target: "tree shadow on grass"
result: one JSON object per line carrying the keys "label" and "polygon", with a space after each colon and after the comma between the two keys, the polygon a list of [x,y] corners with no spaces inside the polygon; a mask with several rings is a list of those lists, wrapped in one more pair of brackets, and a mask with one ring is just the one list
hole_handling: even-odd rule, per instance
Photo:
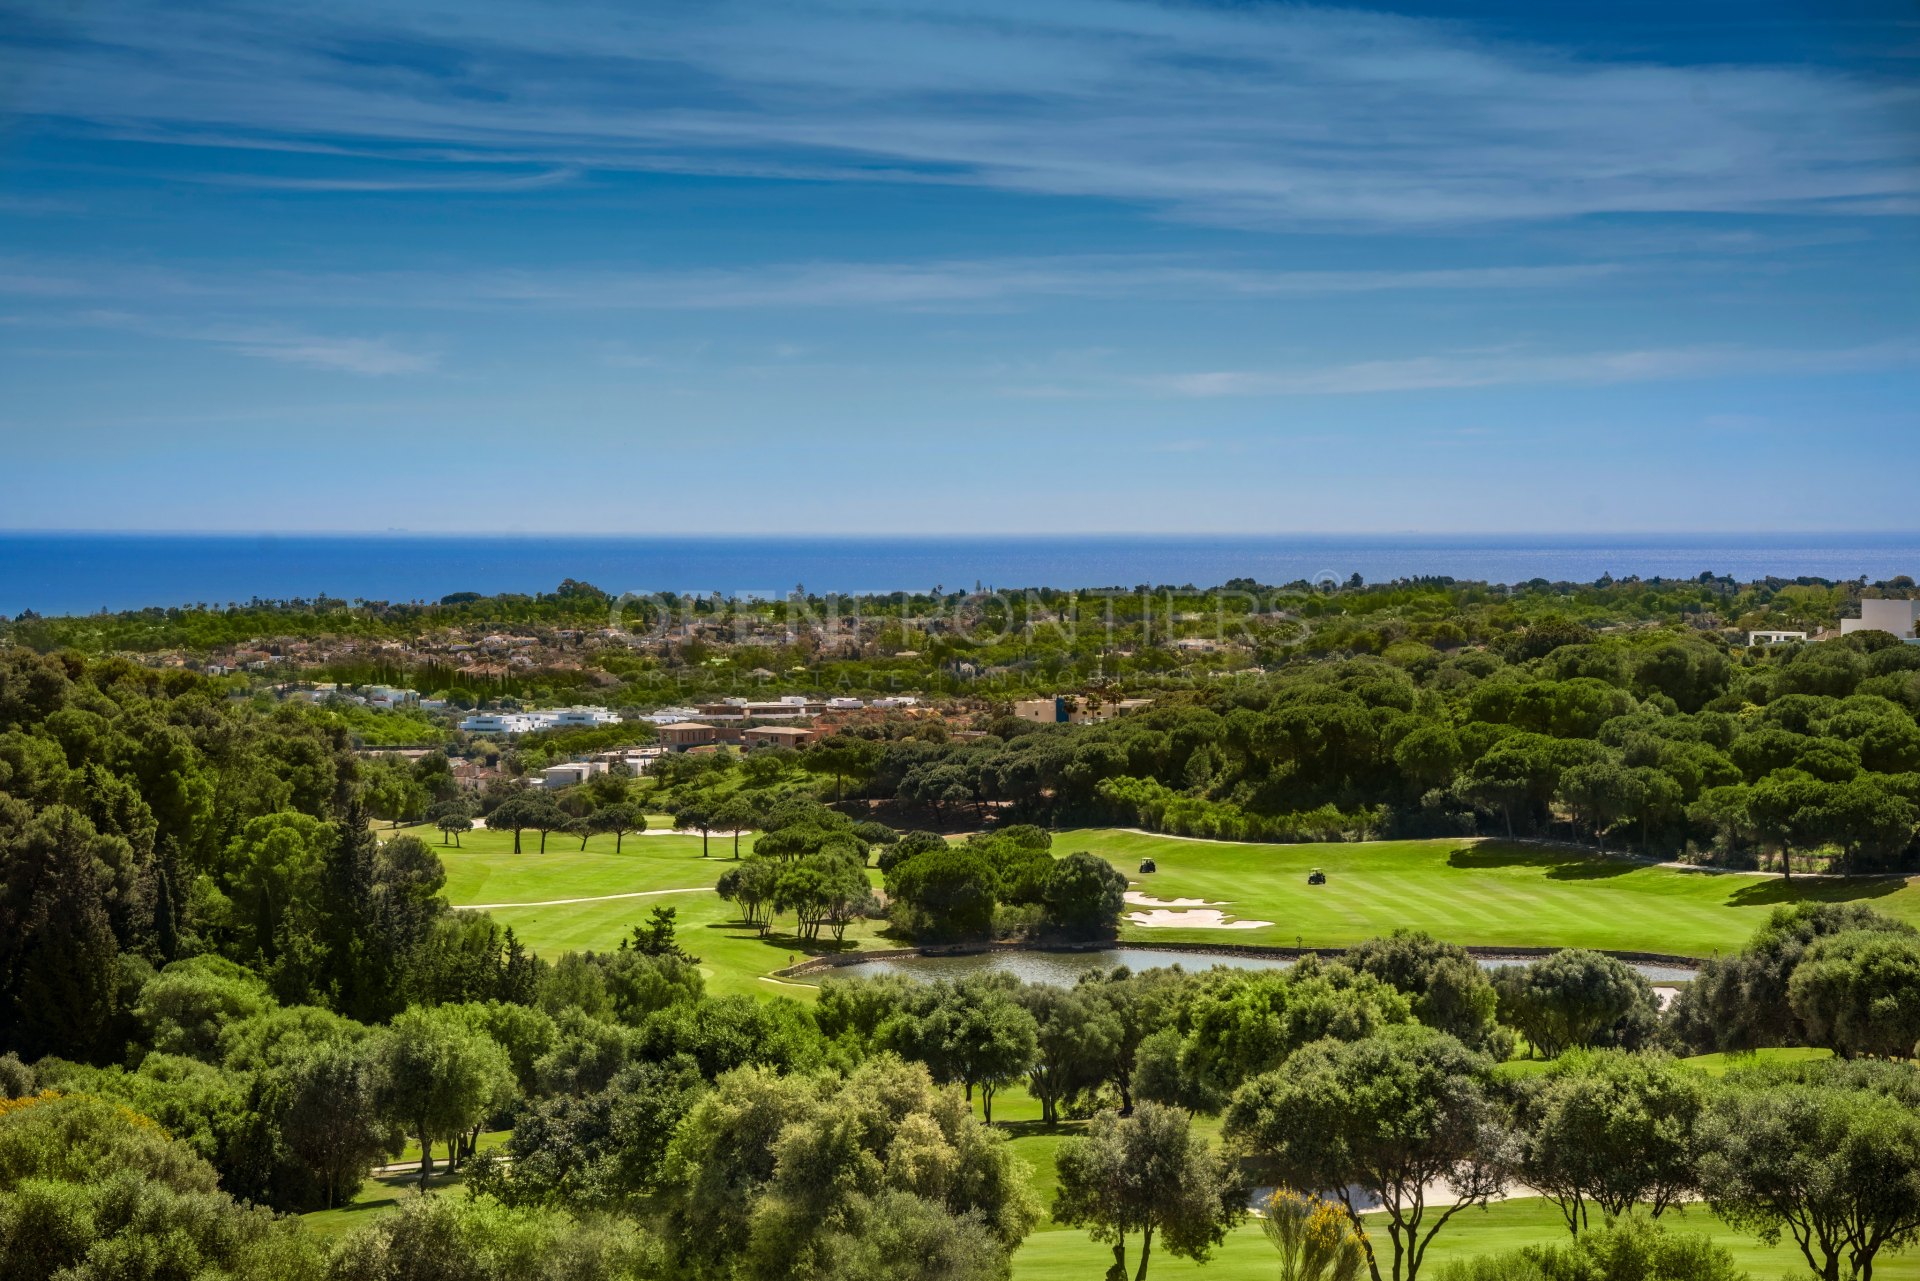
{"label": "tree shadow on grass", "polygon": [[738,919],[727,921],[710,921],[701,925],[703,929],[723,932],[743,941],[761,944],[771,950],[782,950],[812,957],[830,955],[860,950],[863,944],[861,939],[847,939],[837,942],[830,938],[806,940],[794,934],[775,931],[764,934],[757,933],[757,927],[750,923]]}
{"label": "tree shadow on grass", "polygon": [[1784,905],[1802,902],[1841,903],[1883,898],[1898,892],[1906,883],[1906,879],[1898,875],[1837,879],[1798,879],[1772,878],[1743,886],[1728,897],[1728,904],[1734,906],[1763,906]]}
{"label": "tree shadow on grass", "polygon": [[[420,1184],[417,1171],[400,1170],[391,1172],[370,1174],[354,1200],[333,1208],[329,1213],[341,1216],[378,1215],[395,1207],[400,1201],[419,1192]],[[436,1163],[436,1171],[428,1180],[428,1192],[455,1191],[464,1184],[465,1170],[447,1171]]]}
{"label": "tree shadow on grass", "polygon": [[1448,854],[1448,866],[1465,869],[1544,868],[1548,878],[1559,880],[1592,880],[1618,877],[1638,869],[1641,865],[1603,852],[1504,842],[1483,842],[1457,848]]}
{"label": "tree shadow on grass", "polygon": [[1071,1137],[1084,1136],[1088,1127],[1085,1121],[1065,1121],[1047,1122],[1035,1119],[994,1122],[994,1128],[1012,1139],[1043,1137]]}

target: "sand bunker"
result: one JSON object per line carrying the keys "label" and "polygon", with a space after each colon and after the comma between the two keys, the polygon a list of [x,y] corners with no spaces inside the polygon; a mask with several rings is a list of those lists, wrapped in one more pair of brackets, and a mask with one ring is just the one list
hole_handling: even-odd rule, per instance
{"label": "sand bunker", "polygon": [[1134,891],[1127,891],[1124,896],[1124,900],[1128,905],[1151,908],[1223,907],[1229,904],[1212,902],[1201,898],[1187,898],[1159,899],[1146,894]]}
{"label": "sand bunker", "polygon": [[1229,930],[1245,930],[1270,927],[1273,922],[1249,920],[1227,920],[1226,914],[1216,909],[1172,910],[1161,908],[1150,911],[1138,911],[1127,914],[1127,920],[1134,924],[1148,928],[1166,927]]}

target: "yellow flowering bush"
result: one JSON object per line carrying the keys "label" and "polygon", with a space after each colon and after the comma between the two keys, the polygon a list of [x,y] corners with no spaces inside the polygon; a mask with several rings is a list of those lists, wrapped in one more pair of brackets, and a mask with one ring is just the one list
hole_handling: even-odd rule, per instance
{"label": "yellow flowering bush", "polygon": [[1319,1197],[1280,1187],[1264,1202],[1262,1228],[1281,1257],[1281,1281],[1356,1281],[1366,1265],[1369,1249],[1365,1236],[1341,1206]]}

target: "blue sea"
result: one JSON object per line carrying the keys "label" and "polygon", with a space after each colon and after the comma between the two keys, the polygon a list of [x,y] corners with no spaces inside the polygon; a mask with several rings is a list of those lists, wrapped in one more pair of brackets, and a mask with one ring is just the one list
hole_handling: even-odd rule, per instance
{"label": "blue sea", "polygon": [[854,593],[983,587],[998,589],[1215,585],[1238,577],[1271,584],[1361,576],[1370,583],[1419,575],[1514,584],[1536,578],[1588,582],[1603,576],[1692,577],[1708,571],[1744,581],[1765,576],[1884,579],[1903,574],[1920,577],[1920,534],[1539,535],[902,537],[751,538],[42,534],[0,534],[0,613],[74,614],[155,606],[328,596],[352,600],[431,601],[455,592],[538,592],[572,577],[616,593],[693,592],[769,596],[794,591]]}

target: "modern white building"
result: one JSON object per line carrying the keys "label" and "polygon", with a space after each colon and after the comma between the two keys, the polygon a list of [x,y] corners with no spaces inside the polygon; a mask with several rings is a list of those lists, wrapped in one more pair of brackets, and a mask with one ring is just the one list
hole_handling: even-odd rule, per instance
{"label": "modern white building", "polygon": [[1749,632],[1749,647],[1796,642],[1806,642],[1809,638],[1809,633],[1802,631],[1767,630]]}
{"label": "modern white building", "polygon": [[553,728],[590,727],[618,723],[621,719],[619,715],[604,708],[592,707],[574,707],[564,709],[506,713],[475,713],[461,722],[460,729],[470,733],[493,733],[518,734]]}
{"label": "modern white building", "polygon": [[665,749],[660,747],[614,749],[594,754],[591,759],[608,769],[620,764],[635,776],[647,774],[655,761],[665,754]]}
{"label": "modern white building", "polygon": [[517,715],[501,713],[475,713],[461,720],[459,727],[463,732],[484,734],[493,733],[515,733],[522,732],[524,719]]}
{"label": "modern white building", "polygon": [[618,714],[603,707],[581,707],[564,708],[547,715],[553,716],[553,725],[566,727],[597,726],[619,723],[621,718]]}
{"label": "modern white building", "polygon": [[607,767],[604,762],[592,761],[577,761],[548,766],[542,770],[542,786],[547,789],[558,789],[584,782],[594,775],[605,772]]}
{"label": "modern white building", "polygon": [[700,715],[698,709],[690,707],[667,707],[643,714],[636,719],[659,725],[665,725],[694,720]]}
{"label": "modern white building", "polygon": [[818,710],[824,710],[824,704],[810,704],[803,699],[763,702],[729,698],[719,703],[702,705],[694,710],[701,721],[788,720],[805,719]]}
{"label": "modern white building", "polygon": [[827,707],[832,710],[858,710],[864,707],[862,699],[851,697],[832,697],[827,702]]}
{"label": "modern white building", "polygon": [[871,705],[877,709],[887,710],[913,707],[919,703],[917,697],[909,695],[880,697],[874,700]]}
{"label": "modern white building", "polygon": [[1857,619],[1841,619],[1842,634],[1871,630],[1886,631],[1908,643],[1920,643],[1920,600],[1865,599],[1861,601],[1861,617]]}

